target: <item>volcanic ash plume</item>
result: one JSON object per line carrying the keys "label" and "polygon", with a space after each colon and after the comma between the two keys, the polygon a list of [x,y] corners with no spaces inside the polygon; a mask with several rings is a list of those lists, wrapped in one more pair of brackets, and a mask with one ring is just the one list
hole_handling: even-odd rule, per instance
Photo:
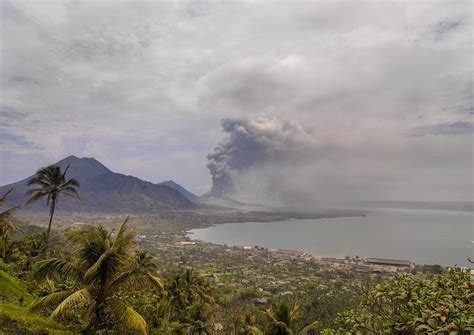
{"label": "volcanic ash plume", "polygon": [[214,151],[208,155],[208,166],[213,180],[212,192],[221,196],[228,196],[232,194],[235,188],[235,178],[243,172],[267,163],[276,164],[290,160],[297,161],[303,158],[307,149],[315,146],[314,137],[296,121],[286,121],[274,117],[270,118],[261,118],[255,121],[240,119],[222,119],[222,128],[229,136],[220,141]]}

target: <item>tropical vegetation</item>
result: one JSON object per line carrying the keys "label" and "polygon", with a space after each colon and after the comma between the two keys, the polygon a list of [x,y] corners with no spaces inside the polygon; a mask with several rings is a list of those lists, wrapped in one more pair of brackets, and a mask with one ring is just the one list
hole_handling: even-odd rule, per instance
{"label": "tropical vegetation", "polygon": [[318,326],[318,322],[314,322],[306,326],[302,329],[296,329],[295,322],[300,312],[300,307],[298,303],[294,303],[291,305],[288,303],[273,303],[271,308],[265,309],[261,312],[265,320],[265,324],[263,328],[260,328],[256,325],[254,320],[248,322],[250,316],[247,316],[247,321],[249,324],[244,329],[245,332],[249,334],[276,335],[298,335],[296,334],[304,335],[314,333]]}
{"label": "tropical vegetation", "polygon": [[[4,262],[8,261],[10,255],[12,243],[10,240],[11,233],[15,230],[22,230],[22,228],[17,225],[11,217],[13,212],[23,206],[18,205],[0,212],[0,257]],[[7,197],[13,190],[13,188],[0,197],[0,207],[3,207]]]}
{"label": "tropical vegetation", "polygon": [[[269,303],[259,301],[259,308],[252,301],[255,297],[252,290],[237,295],[223,282],[219,283],[221,290],[217,292],[210,277],[205,278],[192,268],[184,266],[186,257],[169,269],[160,268],[152,253],[139,249],[136,234],[130,226],[129,216],[114,228],[100,223],[71,227],[55,233],[58,240],[47,253],[41,252],[48,243],[54,211],[60,193],[77,199],[78,181],[66,178],[67,167],[63,172],[57,167],[48,167],[39,171],[29,184],[40,186],[29,191],[30,203],[46,196],[50,209],[50,218],[47,231],[18,223],[12,213],[22,205],[0,211],[0,333],[27,334],[118,334],[213,335],[218,334],[241,335],[297,335],[320,334],[331,335],[354,334],[469,334],[474,331],[474,298],[473,283],[467,269],[436,266],[426,267],[429,271],[420,276],[408,273],[391,277],[378,278],[369,276],[353,285],[358,290],[349,290],[328,273],[327,282],[335,282],[330,291],[316,287],[305,296],[267,295]],[[0,206],[4,203],[10,191],[0,197]],[[343,279],[349,283],[355,280],[350,274]],[[221,292],[234,293],[231,298]]]}
{"label": "tropical vegetation", "polygon": [[28,185],[36,187],[37,188],[32,188],[27,191],[26,195],[31,196],[27,203],[35,202],[46,197],[46,205],[49,206],[49,214],[50,216],[46,233],[44,247],[47,250],[49,242],[51,227],[56,206],[59,200],[61,194],[70,198],[78,200],[79,196],[76,188],[80,187],[79,182],[74,178],[67,180],[66,178],[66,174],[69,168],[69,164],[62,172],[60,167],[56,165],[51,165],[37,171],[34,177],[28,181]]}
{"label": "tropical vegetation", "polygon": [[162,280],[132,258],[132,252],[135,245],[135,234],[127,227],[128,217],[118,228],[116,232],[110,231],[102,225],[92,225],[72,234],[69,240],[71,247],[71,253],[67,255],[61,255],[40,261],[36,264],[35,273],[37,278],[52,279],[56,282],[64,284],[64,289],[55,290],[49,294],[36,300],[31,306],[31,310],[43,310],[49,307],[54,307],[49,317],[54,318],[80,308],[85,308],[84,317],[86,321],[85,333],[93,333],[110,329],[127,329],[132,333],[147,334],[147,324],[142,316],[126,303],[123,294],[147,288],[160,290],[164,287]]}
{"label": "tropical vegetation", "polygon": [[337,321],[341,326],[335,330],[326,330],[324,334],[344,334],[348,333],[369,334],[468,334],[474,331],[474,292],[466,270],[458,270],[451,268],[441,275],[437,275],[429,280],[422,280],[410,275],[400,275],[395,277],[392,282],[376,285],[368,294],[362,302],[359,310],[349,310],[339,314]]}

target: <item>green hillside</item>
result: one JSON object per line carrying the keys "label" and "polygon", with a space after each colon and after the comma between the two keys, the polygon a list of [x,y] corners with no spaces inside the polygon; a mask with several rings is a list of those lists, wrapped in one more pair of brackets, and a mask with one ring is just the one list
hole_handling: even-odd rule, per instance
{"label": "green hillside", "polygon": [[[67,328],[54,321],[29,311],[27,305],[33,300],[30,294],[25,290],[20,281],[5,272],[0,270],[0,334],[29,334],[33,335],[46,334],[60,335],[61,334],[77,334],[67,330]],[[23,303],[19,302],[23,297]]]}
{"label": "green hillside", "polygon": [[29,294],[20,283],[19,281],[5,272],[0,269],[0,303],[11,302],[18,302],[20,298],[24,297],[23,298],[26,304],[32,300]]}

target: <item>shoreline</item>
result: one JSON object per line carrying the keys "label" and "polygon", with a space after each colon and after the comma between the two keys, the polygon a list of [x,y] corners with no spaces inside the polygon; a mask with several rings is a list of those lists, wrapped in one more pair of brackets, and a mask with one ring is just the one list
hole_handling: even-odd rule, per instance
{"label": "shoreline", "polygon": [[[402,236],[397,235],[390,241],[392,235],[388,229],[377,241],[378,232],[373,230],[373,226],[380,220],[386,220],[375,216],[368,224],[362,220],[357,220],[353,226],[347,226],[349,220],[335,223],[340,227],[331,226],[329,220],[324,222],[323,226],[314,230],[315,238],[304,238],[313,231],[311,225],[313,220],[315,225],[320,218],[303,222],[307,220],[296,220],[303,224],[300,228],[295,228],[294,234],[292,228],[287,227],[294,219],[279,220],[273,223],[280,223],[274,228],[259,228],[258,224],[268,222],[254,221],[244,222],[251,225],[248,230],[236,226],[239,222],[228,222],[232,227],[213,230],[207,235],[202,235],[200,230],[219,226],[211,223],[197,227],[189,227],[183,231],[183,237],[189,241],[198,241],[202,243],[210,243],[222,246],[233,246],[246,249],[256,246],[270,250],[268,251],[288,250],[305,253],[318,258],[332,258],[343,259],[347,257],[351,258],[357,255],[363,258],[379,258],[395,260],[403,260],[421,265],[435,265],[439,264],[445,267],[459,266],[468,268],[471,266],[461,257],[466,253],[466,260],[470,253],[465,251],[465,245],[464,241],[450,253],[444,256],[438,253],[430,254],[429,240],[437,237],[426,237],[424,245],[419,246],[419,252],[415,252],[415,256],[409,257],[418,242],[418,233],[406,242]],[[335,234],[341,234],[340,248],[330,244],[327,236],[334,238]],[[383,233],[386,226],[390,226],[397,217],[393,215],[381,225],[380,229]],[[410,226],[412,218],[401,217],[406,226]],[[418,231],[422,231],[427,225],[426,221],[421,221]],[[282,234],[289,234],[289,240],[283,240],[278,237]],[[361,247],[366,243],[375,243],[364,251]],[[369,231],[367,237],[363,236],[366,230],[360,230],[361,226]],[[404,248],[399,254],[396,248]],[[374,233],[375,240],[369,240]],[[440,240],[439,245],[447,244]],[[440,227],[439,221],[434,227]],[[266,231],[269,235],[265,241]],[[300,237],[300,243],[298,237],[302,234],[307,234]],[[459,234],[454,234],[459,240]],[[385,250],[385,240],[388,244]],[[286,222],[287,226],[280,224]],[[473,242],[468,240],[470,246]],[[367,228],[363,227],[367,224]]]}

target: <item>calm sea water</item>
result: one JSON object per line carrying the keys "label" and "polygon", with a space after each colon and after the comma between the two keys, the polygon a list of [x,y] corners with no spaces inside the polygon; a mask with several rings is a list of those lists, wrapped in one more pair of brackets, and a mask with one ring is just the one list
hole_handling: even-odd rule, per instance
{"label": "calm sea water", "polygon": [[323,219],[310,219],[260,223],[253,222],[221,224],[202,229],[191,230],[188,236],[193,239],[232,246],[252,246],[256,245],[272,249],[286,249],[299,250],[318,256],[343,258],[345,256],[375,257],[411,260],[419,264],[432,264],[469,266],[468,257],[474,258],[474,212],[398,209],[371,209],[366,217],[354,217]]}

